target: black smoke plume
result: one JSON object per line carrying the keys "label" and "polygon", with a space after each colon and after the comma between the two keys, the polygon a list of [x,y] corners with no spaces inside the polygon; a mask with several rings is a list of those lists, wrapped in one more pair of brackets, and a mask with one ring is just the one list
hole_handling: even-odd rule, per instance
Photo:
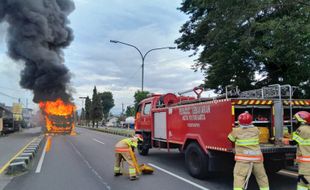
{"label": "black smoke plume", "polygon": [[64,102],[69,102],[71,97],[68,87],[71,77],[68,69],[64,64],[64,55],[62,50],[69,45],[73,38],[73,34],[72,29],[68,27],[69,22],[68,15],[73,11],[75,7],[72,0],[0,0],[0,21],[6,21],[9,25],[7,35],[8,49],[8,53],[11,58],[18,61],[22,61],[26,64],[24,70],[22,70],[20,84],[23,88],[32,90],[34,94],[33,102],[37,102],[50,100],[53,101],[60,97]]}

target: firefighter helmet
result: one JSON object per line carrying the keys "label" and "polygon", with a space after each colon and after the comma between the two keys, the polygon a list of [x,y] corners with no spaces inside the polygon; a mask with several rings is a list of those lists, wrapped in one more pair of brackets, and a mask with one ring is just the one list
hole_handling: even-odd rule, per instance
{"label": "firefighter helmet", "polygon": [[135,134],[134,137],[136,139],[139,141],[143,141],[143,136],[140,134]]}
{"label": "firefighter helmet", "polygon": [[297,112],[294,116],[294,117],[298,122],[306,124],[310,124],[310,113],[306,111],[301,111]]}
{"label": "firefighter helmet", "polygon": [[241,114],[238,116],[238,121],[240,125],[251,125],[252,123],[252,115],[247,112],[245,112]]}

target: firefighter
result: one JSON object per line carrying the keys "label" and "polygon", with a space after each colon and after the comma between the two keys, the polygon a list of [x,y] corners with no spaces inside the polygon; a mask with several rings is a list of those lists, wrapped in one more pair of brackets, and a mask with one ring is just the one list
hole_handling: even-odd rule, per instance
{"label": "firefighter", "polygon": [[309,185],[310,179],[310,125],[310,113],[309,113],[305,111],[298,111],[294,116],[294,117],[297,121],[298,125],[298,129],[294,132],[293,133],[293,137],[292,139],[298,143],[296,158],[296,160],[298,163],[298,181],[297,190],[309,190],[310,188],[310,183]]}
{"label": "firefighter", "polygon": [[247,112],[244,112],[238,116],[238,120],[239,124],[237,128],[233,128],[232,132],[228,136],[229,140],[235,143],[235,161],[236,161],[234,169],[234,190],[240,190],[247,189],[247,185],[252,172],[256,179],[261,190],[269,190],[269,185],[268,178],[265,171],[263,163],[263,156],[259,144],[259,133],[260,135],[259,129],[252,124],[252,115]]}
{"label": "firefighter", "polygon": [[117,176],[122,175],[120,167],[120,165],[123,159],[129,164],[129,176],[130,180],[134,180],[137,179],[138,169],[137,167],[139,167],[137,164],[134,153],[134,149],[137,147],[138,143],[143,141],[143,136],[140,134],[136,134],[135,136],[131,138],[127,138],[120,141],[115,145],[115,159],[116,157],[114,168],[114,175]]}

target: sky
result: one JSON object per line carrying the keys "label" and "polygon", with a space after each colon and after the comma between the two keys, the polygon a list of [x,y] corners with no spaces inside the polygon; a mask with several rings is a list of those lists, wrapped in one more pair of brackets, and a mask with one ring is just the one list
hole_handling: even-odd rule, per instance
{"label": "sky", "polygon": [[[110,43],[110,40],[116,40],[134,45],[140,49],[143,54],[154,48],[171,46],[176,47],[174,41],[182,35],[178,32],[182,25],[188,20],[188,16],[178,10],[181,4],[182,0],[115,0],[111,1],[105,0],[74,0],[76,9],[69,17],[75,38],[69,47],[64,50],[65,56],[65,63],[72,75],[71,84],[75,104],[80,109],[83,101],[78,97],[92,96],[92,90],[96,85],[98,92],[111,91],[115,101],[115,106],[111,111],[115,114],[121,113],[123,104],[125,108],[135,102],[133,96],[136,91],[141,89],[142,60],[137,50],[131,47],[120,44]],[[191,68],[196,57],[188,57],[193,52],[184,52],[178,49],[172,50],[165,49],[150,52],[146,57],[145,64],[144,90],[154,93],[174,93],[190,89],[204,82],[201,72],[194,72]],[[20,99],[24,106],[36,109],[38,106],[32,102],[33,93],[23,89],[19,86],[19,74],[23,67],[23,62],[14,62],[7,56],[6,33],[6,24],[0,24],[0,66],[0,102],[10,105]]]}

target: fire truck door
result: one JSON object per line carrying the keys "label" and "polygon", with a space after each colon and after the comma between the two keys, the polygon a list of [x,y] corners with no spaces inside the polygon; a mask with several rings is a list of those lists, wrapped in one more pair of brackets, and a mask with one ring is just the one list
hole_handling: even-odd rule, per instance
{"label": "fire truck door", "polygon": [[154,137],[157,138],[163,139],[167,139],[167,135],[166,131],[167,127],[166,116],[166,112],[155,112],[154,115]]}

